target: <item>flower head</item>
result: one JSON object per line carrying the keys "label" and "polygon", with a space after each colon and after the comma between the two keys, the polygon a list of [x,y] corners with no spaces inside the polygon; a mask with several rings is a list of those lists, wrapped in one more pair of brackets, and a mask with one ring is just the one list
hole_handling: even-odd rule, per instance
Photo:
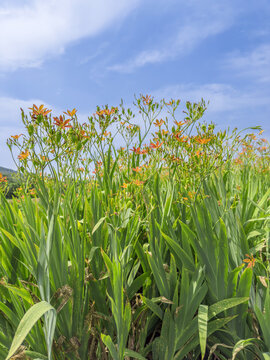
{"label": "flower head", "polygon": [[247,254],[245,255],[246,257],[243,261],[243,262],[248,264],[247,267],[249,268],[253,268],[255,265],[256,260],[253,256],[252,254],[251,256]]}
{"label": "flower head", "polygon": [[54,125],[55,125],[61,128],[62,129],[68,128],[72,128],[73,127],[69,124],[71,120],[72,119],[65,120],[63,116],[61,114],[59,117],[55,117],[53,118],[54,120]]}
{"label": "flower head", "polygon": [[13,140],[18,140],[20,136],[24,135],[22,134],[18,134],[20,135],[11,135],[11,138],[15,139]]}
{"label": "flower head", "polygon": [[163,143],[162,141],[161,144],[158,140],[156,143],[151,143],[150,146],[152,149],[157,149],[161,147]]}
{"label": "flower head", "polygon": [[37,108],[37,104],[36,106],[34,103],[32,108],[28,108],[32,111],[32,115],[31,115],[33,119],[37,119],[35,118],[39,115],[41,115],[45,117],[53,110],[50,110],[46,108],[45,108],[43,104],[38,107]]}
{"label": "flower head", "polygon": [[134,183],[133,181],[134,185],[138,186],[142,186],[144,183],[144,181],[141,181],[137,179],[135,181],[134,179]]}
{"label": "flower head", "polygon": [[71,117],[71,118],[74,117],[75,113],[76,114],[77,111],[74,107],[74,109],[70,111],[71,110],[66,110],[68,111],[63,113],[65,114]]}
{"label": "flower head", "polygon": [[159,120],[155,120],[157,121],[153,123],[154,125],[159,127],[163,125],[165,123],[163,119]]}
{"label": "flower head", "polygon": [[18,157],[19,160],[23,160],[27,159],[29,155],[29,151],[27,149],[24,153],[23,150]]}
{"label": "flower head", "polygon": [[207,138],[209,139],[205,138],[203,138],[199,136],[194,140],[200,144],[206,144],[212,139]]}
{"label": "flower head", "polygon": [[152,100],[151,96],[147,95],[146,96],[142,96],[144,106],[145,105],[149,105]]}
{"label": "flower head", "polygon": [[135,172],[141,172],[142,168],[143,167],[135,167],[137,168],[133,168],[131,169]]}
{"label": "flower head", "polygon": [[4,183],[7,182],[7,177],[3,176],[1,172],[0,175],[0,183]]}

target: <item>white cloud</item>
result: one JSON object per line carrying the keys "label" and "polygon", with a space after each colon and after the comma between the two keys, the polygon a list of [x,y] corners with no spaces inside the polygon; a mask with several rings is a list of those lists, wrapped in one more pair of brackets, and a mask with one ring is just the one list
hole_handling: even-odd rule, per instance
{"label": "white cloud", "polygon": [[[31,111],[27,109],[33,106],[33,104],[39,105],[44,104],[48,108],[52,109],[52,107],[43,101],[39,99],[34,99],[24,100],[15,98],[7,97],[0,97],[0,110],[1,108],[0,117],[0,129],[5,128],[9,128],[9,131],[16,132],[16,129],[21,128],[22,124],[21,119],[21,113],[20,108],[22,108],[26,114]],[[9,133],[9,136],[15,134]]]}
{"label": "white cloud", "polygon": [[238,76],[242,76],[251,77],[260,82],[270,82],[270,43],[260,45],[251,51],[243,54],[239,52],[237,52],[230,54],[225,62],[225,67],[234,70]]}
{"label": "white cloud", "polygon": [[132,59],[122,63],[109,66],[108,69],[111,70],[125,73],[129,73],[145,65],[157,63],[174,59],[174,58],[184,56],[190,52],[203,41],[209,37],[222,33],[232,25],[237,15],[237,11],[234,11],[230,1],[225,2],[221,0],[218,4],[212,1],[206,0],[201,1],[193,0],[186,4],[182,4],[183,11],[179,13],[179,22],[181,25],[175,31],[175,33],[165,38],[162,42],[159,35],[159,44],[151,49],[143,50]]}
{"label": "white cloud", "polygon": [[172,98],[179,99],[186,101],[199,102],[203,96],[205,101],[210,101],[207,112],[213,113],[230,112],[237,110],[254,109],[266,105],[270,106],[270,93],[262,95],[262,92],[252,91],[247,91],[239,90],[230,85],[215,83],[198,85],[194,84],[187,84],[175,85],[152,91],[151,94],[157,98],[163,98],[168,99]]}
{"label": "white cloud", "polygon": [[23,2],[14,4],[9,2],[0,5],[0,19],[1,27],[0,48],[0,69],[5,71],[10,70],[14,70],[21,67],[33,67],[40,66],[45,59],[63,53],[67,45],[83,37],[89,36],[93,36],[110,26],[115,21],[119,22],[136,7],[140,0],[100,0],[96,1],[86,0],[48,0],[44,1],[36,0],[29,0]]}

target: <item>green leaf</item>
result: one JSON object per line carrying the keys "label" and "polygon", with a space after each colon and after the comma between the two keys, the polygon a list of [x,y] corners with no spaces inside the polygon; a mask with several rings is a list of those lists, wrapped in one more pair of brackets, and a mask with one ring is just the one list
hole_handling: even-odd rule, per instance
{"label": "green leaf", "polygon": [[26,313],[21,320],[17,329],[14,336],[10,349],[6,358],[6,360],[8,360],[18,349],[32,328],[35,324],[45,313],[49,311],[53,311],[55,318],[56,316],[56,312],[54,308],[48,303],[44,301],[42,301],[32,306]]}
{"label": "green leaf", "polygon": [[48,357],[42,354],[36,352],[30,351],[24,351],[24,353],[26,356],[31,358],[35,360],[48,360]]}
{"label": "green leaf", "polygon": [[99,220],[94,227],[92,231],[92,235],[97,231],[95,230],[99,230],[98,229],[105,220],[107,217],[103,217],[99,219]]}
{"label": "green leaf", "polygon": [[163,312],[159,306],[149,299],[143,296],[142,295],[142,299],[143,301],[152,312],[156,315],[162,320],[163,318]]}
{"label": "green leaf", "polygon": [[195,267],[193,259],[186,253],[184,249],[182,249],[180,245],[175,241],[167,235],[162,231],[160,230],[162,235],[168,246],[173,253],[176,258],[182,263],[184,267],[192,272],[196,271],[195,270]]}
{"label": "green leaf", "polygon": [[200,305],[198,311],[198,324],[199,336],[201,353],[201,357],[203,360],[205,353],[206,349],[207,333],[208,313],[208,306],[204,305]]}
{"label": "green leaf", "polygon": [[101,336],[102,340],[109,350],[111,355],[113,359],[114,360],[118,360],[119,358],[115,348],[115,346],[112,341],[111,337],[109,335],[101,334]]}
{"label": "green leaf", "polygon": [[220,313],[238,305],[248,301],[250,299],[247,297],[243,297],[239,298],[231,298],[222,300],[214,304],[209,307],[208,316],[208,320],[212,319],[212,318]]}
{"label": "green leaf", "polygon": [[233,349],[232,354],[232,360],[235,360],[237,354],[246,347],[252,345],[256,345],[254,344],[259,343],[258,339],[251,338],[249,339],[241,340],[236,343]]}
{"label": "green leaf", "polygon": [[130,357],[140,360],[145,360],[147,359],[140,354],[134,351],[129,349],[125,349],[125,351],[124,355]]}

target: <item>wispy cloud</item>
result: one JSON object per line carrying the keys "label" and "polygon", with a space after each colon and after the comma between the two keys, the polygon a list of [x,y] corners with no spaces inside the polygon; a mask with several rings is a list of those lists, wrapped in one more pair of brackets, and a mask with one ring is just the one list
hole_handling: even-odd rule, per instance
{"label": "wispy cloud", "polygon": [[184,56],[189,53],[204,40],[210,37],[218,34],[226,30],[232,25],[236,15],[233,11],[229,0],[226,4],[223,0],[217,4],[207,0],[199,1],[194,0],[187,4],[189,5],[181,4],[184,9],[182,13],[179,14],[181,25],[176,28],[174,34],[171,34],[161,41],[159,36],[159,43],[154,47],[141,51],[133,58],[121,63],[113,65],[108,67],[109,70],[126,73],[130,73],[139,68],[148,64],[160,63],[166,61],[172,60],[176,58]]}
{"label": "wispy cloud", "polygon": [[84,37],[93,36],[110,26],[115,20],[120,21],[136,7],[140,0],[101,0],[97,1],[81,0],[60,0],[56,1],[52,0],[43,1],[35,0],[29,0],[15,4],[8,2],[0,5],[0,21],[1,25],[0,50],[0,67],[1,71],[14,70],[21,67],[36,67],[41,65],[44,59],[57,55],[62,54],[68,44]]}
{"label": "wispy cloud", "polygon": [[227,84],[217,83],[211,83],[202,85],[194,84],[185,84],[168,86],[151,92],[151,94],[157,98],[166,98],[164,99],[175,98],[185,101],[199,102],[203,96],[205,101],[209,101],[208,112],[212,113],[231,112],[237,110],[241,110],[245,111],[245,109],[250,110],[266,105],[270,108],[270,94],[269,92],[263,95],[261,91],[251,90],[244,91]]}
{"label": "wispy cloud", "polygon": [[266,43],[258,46],[249,52],[242,53],[238,52],[231,53],[225,61],[225,67],[231,69],[239,76],[251,77],[260,82],[270,82],[270,43]]}

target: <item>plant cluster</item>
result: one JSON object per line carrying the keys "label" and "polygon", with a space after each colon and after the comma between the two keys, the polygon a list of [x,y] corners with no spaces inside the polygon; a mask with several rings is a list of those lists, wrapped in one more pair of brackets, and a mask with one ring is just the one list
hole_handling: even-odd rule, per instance
{"label": "plant cluster", "polygon": [[0,358],[5,359],[46,359],[50,360],[101,359],[177,360],[186,359],[270,359],[269,226],[270,200],[270,147],[259,128],[257,136],[248,130],[216,131],[215,125],[201,122],[207,106],[203,100],[199,104],[187,102],[183,117],[179,120],[180,101],[173,100],[156,102],[148,94],[135,100],[136,110],[125,109],[122,103],[117,107],[99,107],[84,125],[77,120],[76,109],[69,110],[58,116],[51,115],[51,110],[34,104],[28,117],[22,110],[25,134],[13,135],[7,142],[22,178],[17,198],[6,200],[6,178],[0,177],[1,194],[0,199]]}

